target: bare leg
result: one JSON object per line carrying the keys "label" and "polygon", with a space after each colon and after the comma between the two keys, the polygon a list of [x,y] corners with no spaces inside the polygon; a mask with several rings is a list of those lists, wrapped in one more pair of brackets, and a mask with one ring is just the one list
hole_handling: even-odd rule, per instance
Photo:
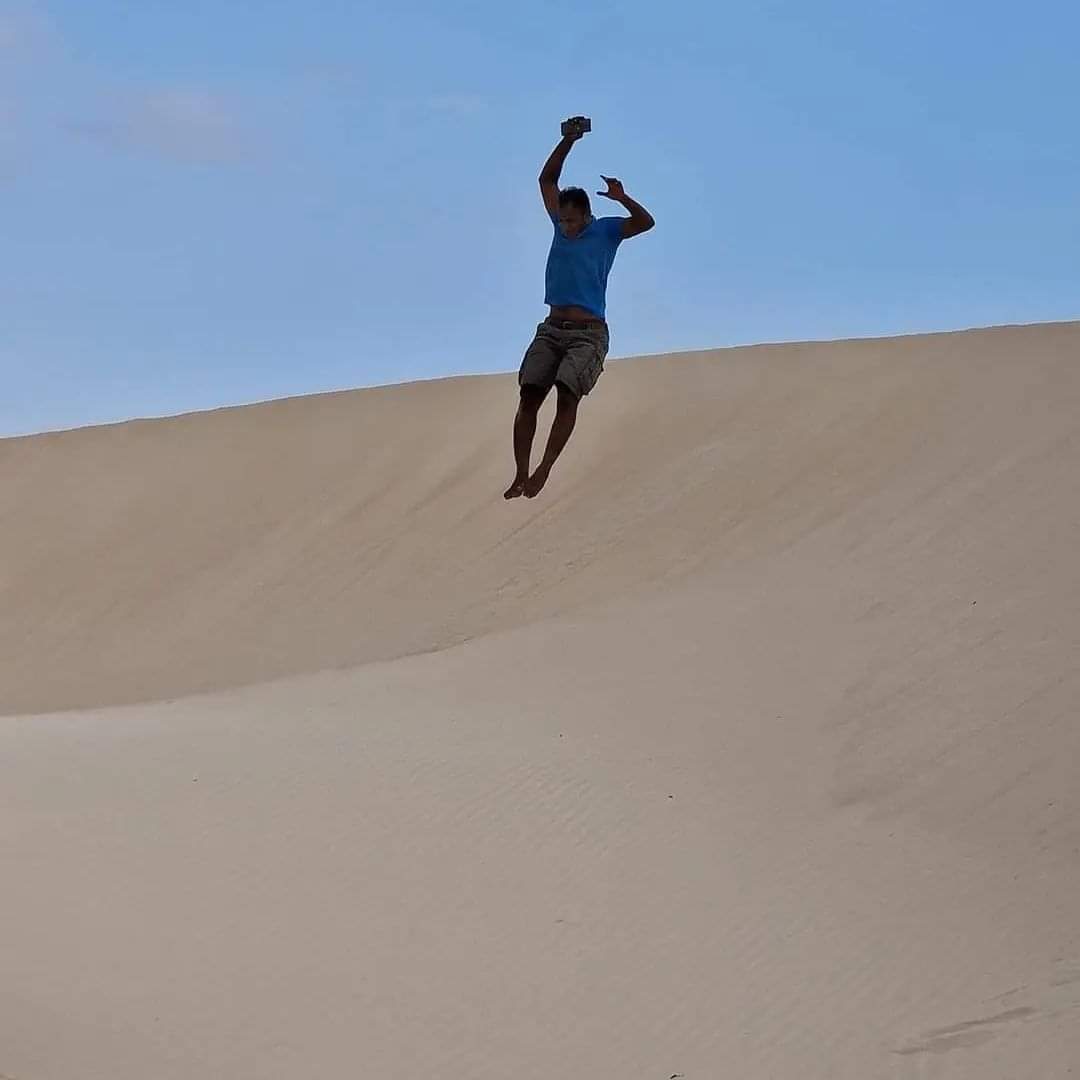
{"label": "bare leg", "polygon": [[556,414],[542,461],[525,485],[524,492],[527,497],[534,498],[543,488],[553,466],[569,439],[575,425],[579,401],[577,397],[561,385],[558,385],[558,397]]}
{"label": "bare leg", "polygon": [[524,494],[528,478],[532,446],[537,425],[538,412],[549,391],[537,387],[526,386],[521,389],[520,404],[515,418],[513,439],[516,473],[514,481],[504,494],[505,499],[517,498]]}

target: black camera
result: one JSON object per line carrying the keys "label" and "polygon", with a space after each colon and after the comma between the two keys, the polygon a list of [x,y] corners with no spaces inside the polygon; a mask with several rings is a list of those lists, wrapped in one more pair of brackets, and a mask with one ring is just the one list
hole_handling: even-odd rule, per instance
{"label": "black camera", "polygon": [[566,119],[561,126],[561,131],[563,136],[578,135],[591,131],[591,119],[583,116],[579,116]]}

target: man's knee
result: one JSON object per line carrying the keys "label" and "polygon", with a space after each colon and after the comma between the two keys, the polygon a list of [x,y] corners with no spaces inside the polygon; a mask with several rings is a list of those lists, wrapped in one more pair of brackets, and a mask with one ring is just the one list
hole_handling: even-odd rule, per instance
{"label": "man's knee", "polygon": [[549,392],[546,388],[531,384],[526,384],[520,387],[520,406],[523,412],[538,412]]}
{"label": "man's knee", "polygon": [[557,409],[564,412],[576,412],[579,404],[580,398],[577,392],[568,385],[561,382],[556,382],[557,396]]}

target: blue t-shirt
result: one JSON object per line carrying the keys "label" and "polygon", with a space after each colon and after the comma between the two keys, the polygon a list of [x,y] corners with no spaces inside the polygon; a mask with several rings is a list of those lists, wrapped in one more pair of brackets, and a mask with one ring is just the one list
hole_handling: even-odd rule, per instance
{"label": "blue t-shirt", "polygon": [[554,235],[547,262],[545,303],[554,306],[575,306],[583,308],[600,318],[605,318],[606,285],[618,246],[623,238],[622,231],[623,217],[594,218],[575,238],[568,238],[563,234],[556,214],[550,214],[554,225]]}

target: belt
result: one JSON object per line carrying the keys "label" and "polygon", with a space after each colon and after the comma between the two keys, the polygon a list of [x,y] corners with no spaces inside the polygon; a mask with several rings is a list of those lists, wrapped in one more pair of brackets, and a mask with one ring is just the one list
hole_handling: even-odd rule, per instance
{"label": "belt", "polygon": [[544,321],[546,325],[561,329],[580,329],[601,327],[606,328],[606,323],[604,319],[574,320],[555,319],[551,317],[547,317]]}

